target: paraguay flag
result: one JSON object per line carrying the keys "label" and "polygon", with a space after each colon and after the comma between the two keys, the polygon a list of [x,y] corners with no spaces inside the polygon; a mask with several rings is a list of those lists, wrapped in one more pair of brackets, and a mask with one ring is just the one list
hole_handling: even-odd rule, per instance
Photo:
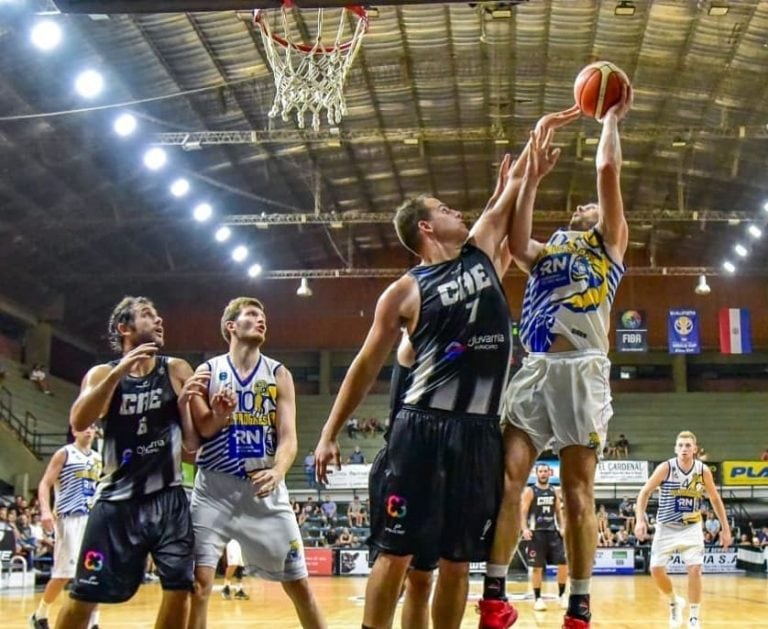
{"label": "paraguay flag", "polygon": [[752,349],[751,342],[751,329],[749,311],[745,309],[729,308],[723,308],[719,312],[720,348],[721,353],[730,354],[738,354],[751,353]]}

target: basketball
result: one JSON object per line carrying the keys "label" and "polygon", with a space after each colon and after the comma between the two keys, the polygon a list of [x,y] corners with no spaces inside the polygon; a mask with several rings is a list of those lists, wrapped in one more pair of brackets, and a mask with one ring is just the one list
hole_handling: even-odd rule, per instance
{"label": "basketball", "polygon": [[599,61],[588,65],[581,70],[576,78],[574,85],[574,97],[576,103],[585,115],[599,119],[613,106],[621,100],[622,85],[629,83],[626,74],[614,64],[606,61]]}

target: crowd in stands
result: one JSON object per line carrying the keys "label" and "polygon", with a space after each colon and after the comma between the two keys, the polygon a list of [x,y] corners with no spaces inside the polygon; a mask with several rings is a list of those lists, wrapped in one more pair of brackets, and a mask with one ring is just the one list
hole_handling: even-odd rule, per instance
{"label": "crowd in stands", "polygon": [[351,439],[356,439],[358,434],[362,434],[364,438],[374,437],[378,434],[383,434],[386,430],[387,426],[375,417],[360,420],[360,419],[353,417],[347,421],[346,426],[347,436]]}
{"label": "crowd in stands", "polygon": [[18,494],[9,505],[0,503],[0,528],[5,532],[10,531],[13,536],[14,554],[23,557],[26,561],[28,566],[40,568],[45,564],[50,565],[53,555],[54,540],[53,535],[46,532],[41,523],[41,516],[38,502],[36,497],[30,501]]}
{"label": "crowd in stands", "polygon": [[349,503],[340,506],[329,497],[316,501],[311,496],[302,504],[294,499],[290,500],[306,546],[333,548],[358,548],[362,547],[370,531],[369,513],[367,501],[362,501],[355,495]]}

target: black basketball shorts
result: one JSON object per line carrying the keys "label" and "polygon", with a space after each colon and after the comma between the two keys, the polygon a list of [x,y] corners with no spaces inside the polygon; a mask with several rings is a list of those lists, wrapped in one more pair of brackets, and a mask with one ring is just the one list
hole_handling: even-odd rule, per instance
{"label": "black basketball shorts", "polygon": [[539,530],[533,532],[533,538],[528,542],[527,549],[528,566],[533,567],[546,567],[546,565],[562,565],[566,564],[566,559],[563,539],[557,530]]}
{"label": "black basketball shorts", "polygon": [[83,540],[71,594],[72,598],[86,602],[117,603],[130,599],[136,592],[143,579],[147,555],[152,554],[163,590],[193,590],[193,551],[194,541],[189,509],[189,502],[183,488],[179,486],[165,489],[147,496],[119,501],[97,501],[90,514]]}
{"label": "black basketball shorts", "polygon": [[498,418],[423,410],[404,406],[392,423],[389,440],[370,478],[371,546],[381,552],[396,555],[419,555],[419,564],[428,568],[439,558],[460,562],[486,560],[493,538],[496,517],[502,496],[504,467],[502,441]]}

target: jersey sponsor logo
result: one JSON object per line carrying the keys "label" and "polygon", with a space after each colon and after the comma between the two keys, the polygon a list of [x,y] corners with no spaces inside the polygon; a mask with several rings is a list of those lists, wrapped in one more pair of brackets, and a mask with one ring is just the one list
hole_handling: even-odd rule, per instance
{"label": "jersey sponsor logo", "polygon": [[473,335],[467,342],[466,347],[476,350],[495,350],[506,341],[506,336],[500,332],[495,334],[483,334]]}
{"label": "jersey sponsor logo", "polygon": [[158,439],[153,441],[146,445],[140,445],[136,447],[135,452],[140,456],[144,456],[158,453],[161,448],[165,447],[166,443],[165,439]]}
{"label": "jersey sponsor logo", "polygon": [[104,554],[94,550],[89,550],[85,552],[83,564],[86,570],[97,572],[102,570],[104,565]]}
{"label": "jersey sponsor logo", "polygon": [[388,515],[393,518],[401,519],[405,517],[407,513],[407,501],[403,497],[392,494],[393,495],[388,496],[386,502],[386,510]]}
{"label": "jersey sponsor logo", "polygon": [[481,263],[478,263],[471,268],[460,275],[457,279],[448,281],[438,285],[437,289],[441,302],[443,306],[449,306],[457,303],[479,292],[488,287],[492,286],[492,282]]}
{"label": "jersey sponsor logo", "polygon": [[125,465],[129,463],[132,458],[133,454],[133,453],[132,449],[128,448],[126,448],[123,452],[121,457],[121,461],[120,466]]}
{"label": "jersey sponsor logo", "polygon": [[238,459],[253,458],[259,458],[263,457],[265,452],[264,435],[264,428],[261,426],[245,425],[230,425],[228,440],[228,450],[230,458]]}
{"label": "jersey sponsor logo", "polygon": [[123,393],[119,410],[119,415],[134,415],[143,414],[151,410],[161,409],[163,388],[157,388],[150,391],[135,393]]}

